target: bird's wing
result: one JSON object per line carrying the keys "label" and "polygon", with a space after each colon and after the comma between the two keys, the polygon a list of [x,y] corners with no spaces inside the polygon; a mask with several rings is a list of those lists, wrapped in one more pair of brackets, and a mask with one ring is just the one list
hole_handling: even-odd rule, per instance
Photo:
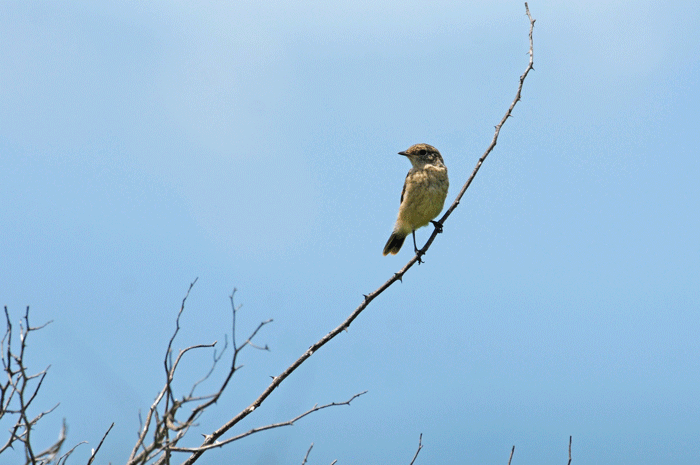
{"label": "bird's wing", "polygon": [[404,196],[409,175],[410,175],[410,170],[407,174],[406,179],[404,183],[401,195],[400,204],[400,206],[403,202]]}

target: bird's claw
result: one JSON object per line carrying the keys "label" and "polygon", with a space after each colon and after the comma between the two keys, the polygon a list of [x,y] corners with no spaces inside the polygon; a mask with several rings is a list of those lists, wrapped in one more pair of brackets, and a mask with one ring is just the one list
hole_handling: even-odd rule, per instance
{"label": "bird's claw", "polygon": [[434,221],[431,220],[431,222],[434,226],[438,233],[442,233],[443,231],[443,226],[440,222]]}
{"label": "bird's claw", "polygon": [[417,261],[419,265],[423,262],[421,258],[424,253],[424,252],[421,251],[417,249],[416,248],[415,252],[417,259]]}

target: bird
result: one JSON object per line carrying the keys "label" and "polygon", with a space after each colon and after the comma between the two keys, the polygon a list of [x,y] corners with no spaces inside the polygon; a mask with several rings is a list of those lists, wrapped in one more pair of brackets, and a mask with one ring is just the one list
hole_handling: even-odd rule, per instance
{"label": "bird", "polygon": [[432,222],[438,230],[438,232],[442,232],[442,224],[432,221],[442,211],[449,187],[448,173],[442,157],[436,148],[428,144],[420,143],[412,146],[408,149],[397,153],[408,158],[412,165],[406,177],[401,196],[398,216],[392,233],[383,250],[383,255],[397,254],[401,248],[408,233],[413,235],[415,254],[419,252],[415,239],[415,230]]}

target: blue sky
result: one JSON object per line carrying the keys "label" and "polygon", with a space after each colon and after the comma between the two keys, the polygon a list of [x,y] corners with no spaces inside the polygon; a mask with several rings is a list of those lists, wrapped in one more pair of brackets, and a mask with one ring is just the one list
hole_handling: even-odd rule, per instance
{"label": "blue sky", "polygon": [[[51,364],[38,409],[61,403],[35,434],[39,441],[53,441],[65,417],[71,444],[87,440],[73,455],[82,464],[111,422],[116,423],[99,456],[102,462],[123,463],[135,441],[139,409],[145,412],[163,383],[162,359],[181,299],[196,276],[176,347],[222,340],[230,326],[229,293],[238,287],[240,338],[264,319],[275,319],[258,337],[272,352],[244,351],[233,385],[196,434],[211,431],[250,403],[274,376],[335,326],[411,257],[410,248],[387,258],[380,253],[391,231],[408,162],[395,153],[421,141],[438,147],[450,171],[450,203],[492,138],[494,127],[511,101],[526,63],[528,23],[521,2],[241,2],[63,2],[3,2],[0,12],[0,257],[0,300],[18,320],[28,304],[33,322],[54,321],[31,341],[29,364],[37,370]],[[290,428],[263,433],[207,455],[198,463],[299,464],[313,441],[310,463],[410,463],[422,432],[424,446],[417,464],[505,463],[514,444],[514,465],[564,463],[572,434],[574,463],[697,463],[700,431],[700,144],[697,113],[700,99],[700,4],[694,2],[530,2],[535,27],[535,67],[495,149],[421,265],[372,303],[347,331],[312,357],[235,431],[290,418],[313,406],[370,391],[351,405],[314,414]],[[198,379],[211,354],[200,353],[183,365],[182,382]],[[428,228],[416,233],[420,242],[428,238]]]}

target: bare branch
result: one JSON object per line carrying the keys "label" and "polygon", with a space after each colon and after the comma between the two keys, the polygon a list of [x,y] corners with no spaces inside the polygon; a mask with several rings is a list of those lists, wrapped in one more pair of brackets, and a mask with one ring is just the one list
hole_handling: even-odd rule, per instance
{"label": "bare branch", "polygon": [[198,386],[209,378],[214,371],[218,363],[223,356],[226,351],[228,347],[228,338],[225,334],[224,346],[219,354],[214,350],[213,355],[213,361],[209,371],[199,380],[193,384],[192,388],[190,392],[189,397],[193,397],[195,391]]}
{"label": "bare branch", "polygon": [[306,465],[307,461],[307,460],[312,449],[314,445],[312,442],[308,450],[307,451],[302,463],[302,465]]}
{"label": "bare branch", "polygon": [[572,436],[570,436],[569,447],[568,452],[569,450],[569,457],[568,464],[566,465],[571,465],[572,457],[571,453],[572,441]]}
{"label": "bare branch", "polygon": [[419,453],[423,447],[422,442],[422,432],[419,437],[419,444],[414,456],[411,462],[410,461],[410,465],[414,465],[415,460],[416,460]]}
{"label": "bare branch", "polygon": [[[237,364],[238,356],[246,346],[264,349],[268,348],[253,344],[253,340],[263,327],[273,320],[262,321],[239,347],[237,343],[235,331],[236,315],[241,306],[236,306],[233,299],[236,289],[231,295],[232,327],[232,340],[233,352],[228,372],[219,387],[212,393],[198,396],[194,395],[195,390],[202,382],[210,377],[228,346],[228,338],[222,351],[218,353],[215,348],[216,343],[195,345],[181,350],[174,361],[172,357],[174,341],[180,329],[180,319],[184,311],[187,298],[197,280],[195,280],[188,289],[177,316],[175,332],[170,339],[164,360],[166,371],[166,382],[147,413],[145,420],[140,416],[140,425],[138,438],[129,459],[128,464],[140,464],[147,463],[161,453],[164,454],[154,463],[169,463],[170,452],[178,451],[177,445],[207,408],[218,401],[236,371],[240,368]],[[172,384],[181,361],[189,351],[203,348],[214,348],[212,364],[206,374],[191,387],[189,394],[177,398],[173,392]],[[197,403],[185,418],[178,421],[177,417],[183,406],[191,403]],[[149,432],[153,434],[153,440],[148,445],[146,442]]]}
{"label": "bare branch", "polygon": [[363,392],[356,394],[346,401],[338,403],[334,402],[320,406],[316,405],[305,412],[287,421],[278,423],[271,424],[260,427],[253,428],[246,432],[222,441],[218,441],[201,447],[191,448],[178,448],[174,447],[169,450],[181,452],[189,452],[193,453],[198,452],[203,452],[210,449],[221,447],[232,442],[239,440],[256,433],[285,426],[291,426],[297,421],[315,412],[331,407],[345,405],[349,405],[355,399],[365,394],[368,391],[363,391]]}
{"label": "bare branch", "polygon": [[515,448],[515,445],[513,445],[510,456],[508,463],[508,465],[511,465],[511,463],[513,456]]}
{"label": "bare branch", "polygon": [[42,418],[52,412],[59,404],[48,410],[39,413],[32,417],[29,410],[42,387],[50,366],[35,374],[30,374],[25,363],[25,355],[30,333],[45,328],[51,321],[38,326],[31,326],[29,318],[29,307],[27,306],[23,317],[19,323],[19,344],[13,343],[13,334],[18,334],[11,322],[8,307],[4,307],[6,326],[6,330],[0,343],[0,354],[3,370],[6,376],[0,384],[0,419],[9,418],[12,425],[9,429],[9,437],[0,447],[0,454],[9,448],[13,448],[18,444],[23,449],[26,463],[48,463],[55,460],[66,438],[66,428],[65,419],[57,441],[41,452],[35,453],[31,435]]}
{"label": "bare branch", "polygon": [[235,336],[236,334],[236,316],[237,312],[242,306],[242,304],[237,307],[234,302],[235,293],[237,292],[237,288],[234,287],[232,294],[228,297],[230,298],[233,317],[232,322],[232,343],[235,351],[237,349]]}
{"label": "bare branch", "polygon": [[[246,408],[211,434],[206,436],[200,447],[190,449],[194,451],[182,465],[192,465],[202,454],[206,450],[215,444],[219,444],[218,439],[234,426],[258,408],[278,386],[314,353],[343,331],[348,329],[351,324],[375,298],[397,281],[401,280],[403,276],[427,251],[438,234],[438,229],[436,228],[422,249],[399,271],[374,291],[364,296],[362,303],[338,326],[314,344],[295,361],[283,372],[274,378],[268,387]],[[529,72],[533,67],[533,43],[532,36],[535,20],[530,17],[529,9],[526,4],[526,10],[530,23],[529,39],[530,37],[529,62],[524,72],[520,77],[516,95],[503,117],[495,129],[494,137],[483,155],[478,161],[474,170],[463,186],[455,200],[439,221],[442,226],[456,208],[484,161],[496,145],[501,128],[506,121],[510,117],[515,106],[520,99],[524,82]],[[235,288],[231,298],[232,306]],[[236,309],[234,305],[234,317]]]}
{"label": "bare branch", "polygon": [[180,351],[176,360],[172,366],[170,372],[170,378],[172,382],[172,380],[174,373],[180,362],[183,356],[188,352],[195,349],[206,348],[214,348],[217,342],[209,344],[199,344],[191,346],[181,350]]}
{"label": "bare branch", "polygon": [[113,422],[103,436],[100,442],[97,447],[97,448],[92,451],[91,456],[88,462],[87,461],[87,465],[91,465],[98,452],[105,440],[107,436],[110,432],[114,425],[114,423]]}
{"label": "bare branch", "polygon": [[[471,175],[462,187],[456,198],[445,213],[437,223],[443,225],[446,220],[458,206],[462,197],[466,192],[485,160],[495,147],[502,127],[511,115],[515,106],[521,99],[521,94],[524,82],[530,71],[533,70],[533,32],[535,21],[531,16],[527,3],[525,3],[526,13],[530,22],[529,37],[530,46],[528,51],[529,57],[529,62],[524,72],[519,79],[519,85],[515,97],[501,120],[495,127],[495,132],[491,142],[482,156],[478,161]],[[424,246],[404,268],[398,274],[403,275],[421,256],[425,254],[438,234],[438,228],[435,228],[433,232]]]}
{"label": "bare branch", "polygon": [[77,448],[78,447],[83,444],[87,444],[87,441],[82,441],[69,450],[67,453],[60,457],[56,463],[57,465],[66,464],[67,460]]}
{"label": "bare branch", "polygon": [[[167,379],[171,381],[171,370],[169,366],[169,361],[170,354],[172,353],[172,345],[180,329],[180,319],[185,307],[185,304],[190,292],[195,284],[199,278],[195,278],[195,279],[190,285],[187,292],[182,301],[181,307],[178,313],[176,320],[176,328],[171,337],[169,341],[164,362],[164,365]],[[168,382],[166,387],[167,387],[168,398],[166,398],[166,406],[168,401],[172,395],[170,387],[170,382]],[[170,366],[172,366],[171,362]]]}
{"label": "bare branch", "polygon": [[45,450],[36,454],[35,459],[40,463],[49,463],[55,459],[59,452],[66,438],[67,426],[64,418],[62,423],[62,427],[60,432],[58,441],[50,446]]}

